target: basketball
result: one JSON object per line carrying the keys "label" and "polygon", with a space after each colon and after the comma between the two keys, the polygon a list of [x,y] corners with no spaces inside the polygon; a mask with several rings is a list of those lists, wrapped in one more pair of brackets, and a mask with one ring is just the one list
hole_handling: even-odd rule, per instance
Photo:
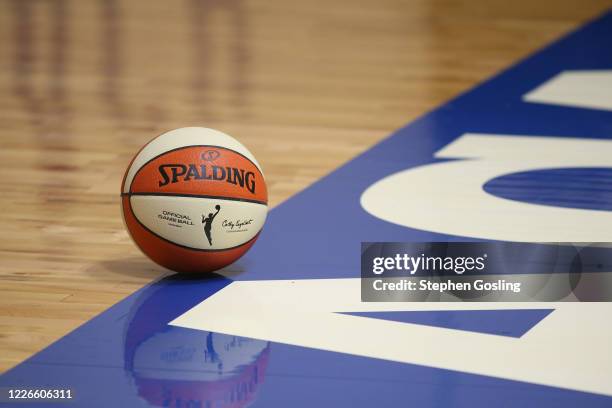
{"label": "basketball", "polygon": [[257,239],[267,216],[267,189],[261,168],[250,151],[235,139],[219,131],[207,128],[189,127],[172,130],[157,137],[143,147],[132,160],[126,171],[121,188],[123,217],[129,234],[142,252],[159,265],[175,271],[189,273],[210,272],[231,264],[247,252]]}

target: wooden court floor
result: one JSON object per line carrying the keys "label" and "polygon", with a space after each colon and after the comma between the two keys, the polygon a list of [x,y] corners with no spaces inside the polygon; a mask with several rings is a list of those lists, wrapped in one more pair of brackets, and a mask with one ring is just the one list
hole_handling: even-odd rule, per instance
{"label": "wooden court floor", "polygon": [[168,273],[143,257],[124,231],[119,208],[119,191],[122,174],[135,151],[153,136],[172,128],[197,125],[218,128],[240,139],[257,156],[266,174],[273,207],[396,129],[612,6],[612,1],[548,0],[409,1],[383,0],[360,1],[202,0],[162,1],[0,0],[0,194],[0,371],[7,370],[155,278]]}

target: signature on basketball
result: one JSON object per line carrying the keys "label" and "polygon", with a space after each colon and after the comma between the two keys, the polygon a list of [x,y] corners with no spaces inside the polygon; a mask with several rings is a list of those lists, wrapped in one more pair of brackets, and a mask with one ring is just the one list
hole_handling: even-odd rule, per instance
{"label": "signature on basketball", "polygon": [[252,224],[253,219],[241,219],[231,220],[225,219],[222,223],[222,227],[226,229],[228,233],[229,232],[240,232],[248,230],[247,226]]}

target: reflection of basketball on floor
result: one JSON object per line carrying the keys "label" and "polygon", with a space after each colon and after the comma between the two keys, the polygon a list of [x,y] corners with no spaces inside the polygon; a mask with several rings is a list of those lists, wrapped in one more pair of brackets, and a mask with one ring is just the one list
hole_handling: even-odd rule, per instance
{"label": "reflection of basketball on floor", "polygon": [[[145,254],[162,266],[181,272],[207,272],[221,268],[233,262],[241,256],[253,245],[264,223],[267,212],[267,189],[261,169],[253,155],[241,144],[229,136],[215,130],[202,128],[181,128],[163,134],[150,142],[140,150],[127,169],[122,186],[122,208],[126,225],[134,241]],[[243,220],[251,220],[247,225]]]}
{"label": "reflection of basketball on floor", "polygon": [[[215,407],[240,408],[249,406],[255,400],[264,380],[270,352],[269,342],[260,340],[206,331],[186,329],[167,324],[173,307],[186,308],[190,297],[168,296],[154,286],[144,290],[130,312],[124,340],[124,368],[136,387],[138,396],[152,406],[175,407]],[[180,295],[180,286],[192,286],[193,282],[168,279],[164,282],[173,282],[177,291],[172,294]],[[156,315],[161,319],[150,319]]]}

